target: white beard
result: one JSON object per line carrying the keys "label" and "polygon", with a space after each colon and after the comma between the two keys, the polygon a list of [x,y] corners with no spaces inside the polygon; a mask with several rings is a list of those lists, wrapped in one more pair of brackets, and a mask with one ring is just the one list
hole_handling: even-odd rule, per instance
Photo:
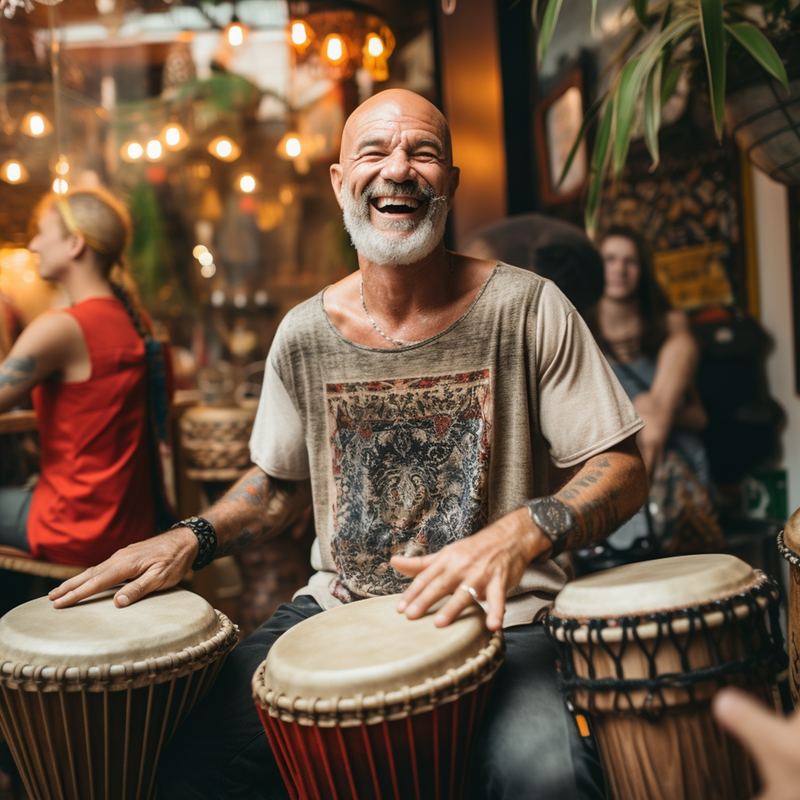
{"label": "white beard", "polygon": [[[430,254],[442,242],[447,218],[447,198],[443,196],[436,197],[432,189],[424,190],[417,186],[411,187],[389,182],[367,186],[359,200],[355,199],[344,186],[342,192],[344,225],[351,238],[352,243],[359,254],[376,264],[397,266],[417,263]],[[389,220],[389,229],[396,231],[413,231],[407,236],[399,239],[387,238],[382,231],[374,227],[370,219],[370,198],[376,195],[383,196],[410,196],[429,203],[425,217],[419,223],[405,219]]]}

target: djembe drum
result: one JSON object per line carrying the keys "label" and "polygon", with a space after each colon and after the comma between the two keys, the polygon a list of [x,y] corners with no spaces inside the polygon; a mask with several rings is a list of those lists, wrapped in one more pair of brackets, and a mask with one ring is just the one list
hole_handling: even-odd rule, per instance
{"label": "djembe drum", "polygon": [[758,790],[754,766],[739,745],[716,725],[710,710],[711,697],[722,684],[739,685],[771,704],[771,681],[786,659],[777,618],[779,591],[774,581],[730,555],[695,555],[623,566],[575,580],[561,591],[545,624],[560,653],[562,689],[573,707],[591,714],[611,799],[618,800],[749,800]]}
{"label": "djembe drum", "polygon": [[0,731],[9,745],[30,797],[39,800],[145,800],[153,796],[155,772],[160,753],[176,728],[210,686],[239,635],[234,625],[196,594],[176,589],[146,597],[123,610],[113,606],[113,592],[106,592],[66,609],[56,610],[46,597],[19,606],[0,619]]}
{"label": "djembe drum", "polygon": [[792,697],[796,707],[800,702],[800,508],[789,519],[784,530],[778,536],[778,548],[781,554],[789,562],[788,621],[788,642],[790,673],[790,682]]}
{"label": "djembe drum", "polygon": [[396,612],[397,597],[389,596],[361,601],[314,616],[297,625],[280,637],[253,677],[254,699],[292,800],[425,800],[463,797],[471,747],[482,716],[491,680],[502,660],[504,649],[502,634],[487,631],[483,611],[474,604],[449,626],[437,629],[433,624],[434,611],[413,622]]}

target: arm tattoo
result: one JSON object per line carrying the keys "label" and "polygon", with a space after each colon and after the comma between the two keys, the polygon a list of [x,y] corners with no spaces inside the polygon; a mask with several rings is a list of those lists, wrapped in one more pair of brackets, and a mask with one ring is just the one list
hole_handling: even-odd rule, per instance
{"label": "arm tattoo", "polygon": [[282,531],[294,518],[288,502],[297,492],[298,482],[272,478],[259,469],[231,489],[206,515],[216,527],[220,541],[217,553],[218,557],[231,554],[238,548],[261,541]]}
{"label": "arm tattoo", "polygon": [[571,500],[577,518],[576,525],[567,537],[566,550],[581,549],[610,535],[622,522],[619,516],[618,505],[619,496],[615,489],[611,489],[603,496],[581,501],[581,496],[602,478],[611,466],[609,459],[604,456],[596,459],[563,489],[555,495],[558,499]]}
{"label": "arm tattoo", "polygon": [[33,356],[28,356],[24,358],[11,357],[0,365],[0,388],[7,386],[17,386],[29,380],[35,368],[35,360]]}

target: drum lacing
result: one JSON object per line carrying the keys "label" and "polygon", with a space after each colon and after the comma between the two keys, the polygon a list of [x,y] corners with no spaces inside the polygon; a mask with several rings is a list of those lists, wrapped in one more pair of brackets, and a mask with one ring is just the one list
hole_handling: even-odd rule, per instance
{"label": "drum lacing", "polygon": [[784,532],[782,529],[777,537],[777,546],[780,553],[790,564],[796,567],[800,567],[800,556],[785,544],[784,537]]}
{"label": "drum lacing", "polygon": [[[632,712],[647,718],[658,719],[666,712],[665,690],[686,690],[691,702],[696,702],[695,685],[707,681],[716,681],[725,686],[729,675],[751,673],[766,669],[772,682],[788,663],[778,618],[780,589],[772,579],[764,577],[763,581],[748,591],[735,596],[680,610],[620,618],[613,620],[591,619],[586,626],[576,619],[562,619],[550,614],[546,620],[546,628],[560,655],[559,687],[574,706],[577,691],[588,692],[592,706],[595,693],[615,693],[614,710],[620,712]],[[626,649],[635,646],[646,656],[648,678],[625,678],[623,661]],[[656,662],[660,647],[665,640],[679,654],[682,673],[660,673]],[[688,658],[690,650],[698,641],[707,644],[713,664],[693,669]],[[599,649],[613,662],[616,678],[598,678],[595,669],[595,649]],[[746,654],[731,660],[726,653],[724,643],[729,641],[732,627]],[[642,639],[638,627],[647,623],[656,623],[656,637]],[[607,641],[602,632],[610,627],[622,631],[619,641]],[[706,614],[719,611],[723,617],[722,625],[709,625]],[[589,677],[581,677],[575,669],[575,655],[582,659]],[[689,619],[688,632],[677,632],[672,625],[680,619]],[[632,694],[644,690],[648,693],[641,708],[637,708]],[[588,627],[587,642],[576,642],[575,631]],[[749,612],[742,619],[737,616],[734,609],[745,604]],[[758,602],[760,598],[766,599],[769,623]],[[556,632],[563,629],[564,641],[559,641]]]}

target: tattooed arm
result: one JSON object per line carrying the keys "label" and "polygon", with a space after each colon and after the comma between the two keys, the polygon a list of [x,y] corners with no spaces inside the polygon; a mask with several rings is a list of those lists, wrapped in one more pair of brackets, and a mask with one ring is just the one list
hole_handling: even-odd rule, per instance
{"label": "tattooed arm", "polygon": [[[56,608],[69,606],[85,598],[129,580],[115,595],[115,603],[119,608],[135,602],[151,592],[175,586],[189,570],[198,553],[198,539],[188,528],[178,528],[119,550],[104,562],[67,581],[49,594]],[[229,554],[239,546],[276,536],[294,522],[311,501],[310,480],[295,482],[268,477],[259,467],[255,467],[203,515],[215,528],[217,535],[217,557]]]}
{"label": "tattooed arm", "polygon": [[[393,557],[393,568],[415,578],[399,600],[398,609],[412,619],[420,617],[437,601],[448,594],[453,596],[436,615],[435,625],[446,626],[473,601],[471,594],[458,588],[470,587],[488,603],[487,625],[492,631],[501,628],[507,592],[519,583],[529,563],[546,561],[552,553],[552,542],[533,521],[526,506],[501,518],[477,533],[444,548],[438,553],[416,558]],[[633,436],[623,442],[584,462],[555,497],[569,507],[575,516],[575,524],[566,541],[566,549],[579,549],[607,536],[639,509],[647,497],[647,476]]]}
{"label": "tattooed arm", "polygon": [[41,316],[28,326],[18,338],[5,360],[0,363],[0,412],[6,411],[21,402],[35,385],[48,378],[79,369],[83,358],[88,369],[89,360],[84,339],[78,323],[70,315],[60,312],[51,312]]}

